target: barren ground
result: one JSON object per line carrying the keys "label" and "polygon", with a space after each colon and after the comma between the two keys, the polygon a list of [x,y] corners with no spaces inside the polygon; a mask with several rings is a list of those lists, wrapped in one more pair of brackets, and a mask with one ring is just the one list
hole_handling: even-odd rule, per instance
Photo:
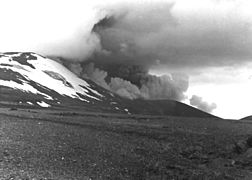
{"label": "barren ground", "polygon": [[78,179],[83,180],[130,179],[135,180],[147,179],[151,180],[170,179],[252,179],[252,156],[248,158],[243,152],[236,152],[234,144],[241,141],[245,142],[248,137],[252,135],[252,124],[248,121],[233,121],[213,119],[181,118],[158,116],[142,116],[107,114],[101,113],[68,112],[48,110],[0,108],[0,179],[49,180],[63,180]]}

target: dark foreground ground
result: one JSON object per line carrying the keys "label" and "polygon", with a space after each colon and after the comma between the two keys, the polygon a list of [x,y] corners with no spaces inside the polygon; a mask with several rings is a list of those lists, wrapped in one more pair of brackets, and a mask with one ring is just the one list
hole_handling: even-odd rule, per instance
{"label": "dark foreground ground", "polygon": [[89,180],[102,179],[100,180],[113,179],[117,180],[124,179],[140,180],[145,179],[149,180],[170,179],[243,179],[252,180],[252,155],[247,147],[243,149],[242,145],[252,133],[252,123],[233,121],[210,119],[139,116],[134,116],[72,112],[68,112],[37,110],[0,108],[0,180],[13,180],[17,179],[30,180],[68,180],[72,179]]}

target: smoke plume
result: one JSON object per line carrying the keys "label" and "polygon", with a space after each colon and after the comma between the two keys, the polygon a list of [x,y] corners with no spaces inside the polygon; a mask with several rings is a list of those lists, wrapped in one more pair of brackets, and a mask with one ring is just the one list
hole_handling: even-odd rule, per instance
{"label": "smoke plume", "polygon": [[202,97],[201,97],[194,95],[193,95],[190,100],[190,104],[202,110],[210,113],[215,109],[217,108],[217,105],[214,103],[209,103],[203,100]]}
{"label": "smoke plume", "polygon": [[[82,77],[91,79],[93,81],[104,88],[113,92],[123,97],[130,99],[135,99],[139,98],[146,99],[171,99],[180,101],[186,98],[184,94],[188,88],[188,76],[181,74],[173,74],[161,76],[157,76],[148,74],[147,72],[143,73],[142,68],[135,66],[137,65],[131,66],[128,65],[123,67],[121,64],[119,70],[125,69],[123,72],[130,72],[123,75],[126,77],[128,77],[128,79],[123,79],[122,77],[114,76],[108,76],[109,73],[96,67],[95,67],[94,63],[89,63],[82,68],[81,65],[70,65],[70,67],[77,67],[78,70],[83,69],[80,71],[82,72],[78,71],[78,75]],[[134,85],[130,79],[138,79]],[[138,75],[137,70],[142,71]],[[133,71],[133,74],[129,73]]]}

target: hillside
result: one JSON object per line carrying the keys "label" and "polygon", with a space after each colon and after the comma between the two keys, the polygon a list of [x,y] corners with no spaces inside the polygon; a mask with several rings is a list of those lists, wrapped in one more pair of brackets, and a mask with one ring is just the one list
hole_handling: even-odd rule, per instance
{"label": "hillside", "polygon": [[165,115],[183,117],[196,117],[213,118],[217,118],[217,117],[190,106],[183,103],[171,100],[144,100],[140,99],[132,100],[128,100],[124,99],[123,102],[130,112],[134,114],[158,115]]}
{"label": "hillside", "polygon": [[245,117],[239,120],[248,121],[252,121],[252,116],[248,116],[246,117]]}
{"label": "hillside", "polygon": [[120,97],[99,86],[90,80],[86,79],[81,79],[59,63],[53,60],[34,53],[9,52],[0,54],[0,105],[5,106],[13,106],[25,108],[40,108],[63,109],[71,109],[100,112],[106,112],[130,114],[166,115],[172,116],[195,117],[214,117],[214,116],[179,102],[168,100],[129,100]]}

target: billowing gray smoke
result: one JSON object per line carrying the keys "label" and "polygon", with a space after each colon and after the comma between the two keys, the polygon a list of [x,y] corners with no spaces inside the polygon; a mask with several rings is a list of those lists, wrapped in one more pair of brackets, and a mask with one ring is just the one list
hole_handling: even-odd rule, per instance
{"label": "billowing gray smoke", "polygon": [[[172,73],[168,75],[158,76],[149,74],[148,72],[150,67],[155,64],[160,55],[158,46],[152,49],[150,47],[146,52],[145,48],[150,42],[146,42],[142,41],[156,33],[163,27],[163,22],[166,22],[165,25],[173,26],[176,24],[170,12],[172,5],[171,3],[157,3],[153,8],[151,4],[145,4],[145,10],[139,9],[139,5],[130,4],[130,8],[126,5],[117,9],[114,7],[109,11],[108,11],[104,18],[97,22],[92,29],[92,33],[96,34],[99,37],[101,46],[100,51],[95,51],[91,57],[86,60],[90,64],[84,63],[74,63],[69,65],[70,69],[78,75],[92,80],[103,87],[123,97],[131,99],[141,98],[146,99],[171,99],[180,101],[186,98],[184,94],[188,88],[188,76],[180,73]],[[162,12],[162,17],[158,14]],[[157,39],[152,42],[156,43]]]}
{"label": "billowing gray smoke", "polygon": [[209,103],[203,100],[202,97],[201,97],[194,95],[193,95],[190,100],[190,104],[202,110],[210,113],[215,109],[217,108],[217,105],[214,103]]}
{"label": "billowing gray smoke", "polygon": [[[188,88],[188,76],[181,74],[174,74],[159,76],[151,75],[146,72],[141,71],[143,69],[135,65],[133,66],[126,65],[124,66],[120,65],[120,68],[118,68],[118,72],[114,71],[114,75],[123,72],[129,72],[121,74],[127,79],[116,76],[108,76],[109,73],[96,67],[95,67],[94,63],[90,63],[86,65],[82,68],[81,64],[75,63],[69,65],[69,68],[79,76],[86,78],[88,78],[92,80],[99,85],[123,97],[130,99],[142,98],[145,99],[171,99],[180,101],[186,98],[184,94]],[[130,80],[134,81],[135,79],[135,84],[130,81]],[[134,74],[131,74],[133,70]],[[140,72],[136,71],[140,70]]]}
{"label": "billowing gray smoke", "polygon": [[68,0],[38,0],[34,1],[30,0],[14,0],[1,2],[0,20],[3,24],[0,29],[0,51],[32,51],[46,56],[48,55],[61,56],[69,58],[73,61],[81,61],[85,60],[91,56],[97,61],[121,62],[128,63],[129,61],[146,66],[151,66],[157,59],[164,67],[172,69],[176,68],[184,70],[184,67],[190,67],[189,73],[192,72],[192,68],[215,66],[221,66],[239,64],[250,61],[252,56],[251,46],[252,42],[251,31],[252,33],[251,12],[251,2],[243,0],[204,0],[206,1],[192,0],[188,1],[184,0],[103,0],[94,0],[90,1],[76,0],[72,1]]}
{"label": "billowing gray smoke", "polygon": [[[188,76],[180,73],[174,73],[166,71],[163,76],[152,75],[148,73],[153,66],[166,67],[166,70],[171,69],[175,72],[183,72],[184,67],[192,68],[202,65],[207,65],[213,61],[208,61],[209,54],[215,54],[219,57],[226,56],[225,52],[236,52],[224,49],[224,51],[220,50],[224,41],[217,36],[222,37],[222,33],[211,33],[214,32],[220,32],[219,26],[209,24],[199,23],[195,26],[194,24],[195,17],[191,16],[192,20],[188,19],[183,16],[178,15],[179,8],[179,3],[171,1],[159,1],[156,3],[152,2],[138,3],[118,3],[100,6],[96,12],[98,15],[93,17],[85,27],[84,25],[83,39],[80,38],[81,32],[78,33],[77,41],[74,41],[75,45],[83,49],[77,49],[78,53],[70,49],[63,51],[67,54],[61,53],[63,57],[69,58],[68,67],[79,76],[91,79],[98,84],[107,89],[121,96],[131,99],[141,98],[148,99],[171,99],[180,101],[186,98],[184,95],[188,88]],[[226,28],[222,29],[228,42],[233,42],[231,33],[225,33],[230,31],[229,24]],[[78,59],[71,54],[78,54]],[[86,47],[79,46],[82,42]],[[228,53],[229,56],[236,57],[232,54]],[[233,21],[230,26],[237,21]],[[212,42],[216,43],[212,47]],[[195,58],[195,54],[200,55]],[[208,40],[204,37],[210,37]],[[201,22],[205,22],[204,18]],[[195,29],[192,27],[199,27]],[[240,32],[238,28],[237,32]],[[204,27],[211,26],[208,28]]]}

